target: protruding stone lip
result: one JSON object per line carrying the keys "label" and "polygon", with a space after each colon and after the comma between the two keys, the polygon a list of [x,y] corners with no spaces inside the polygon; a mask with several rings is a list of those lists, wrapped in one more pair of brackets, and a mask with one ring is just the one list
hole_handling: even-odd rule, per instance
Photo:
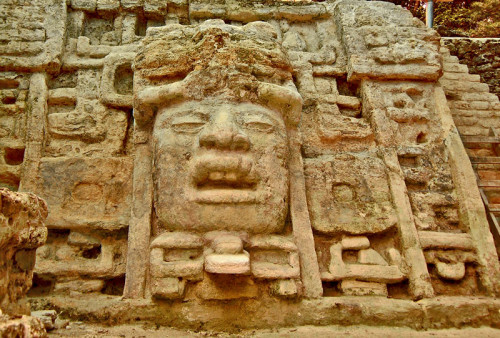
{"label": "protruding stone lip", "polygon": [[265,191],[257,191],[238,189],[220,189],[200,190],[194,189],[189,189],[187,196],[190,202],[195,202],[201,204],[263,204],[270,197],[270,193]]}
{"label": "protruding stone lip", "polygon": [[257,200],[255,193],[258,189],[258,184],[259,180],[253,169],[253,159],[249,156],[245,154],[231,153],[217,153],[209,152],[193,159],[192,166],[192,182],[191,193],[194,201],[201,203],[255,203]]}

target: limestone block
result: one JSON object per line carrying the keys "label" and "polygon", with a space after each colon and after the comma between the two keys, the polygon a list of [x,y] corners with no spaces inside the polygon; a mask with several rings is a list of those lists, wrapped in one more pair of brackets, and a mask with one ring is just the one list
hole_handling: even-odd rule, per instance
{"label": "limestone block", "polygon": [[432,84],[419,84],[407,82],[375,82],[365,81],[363,85],[363,115],[369,117],[376,131],[376,137],[379,143],[385,146],[425,146],[434,142],[439,142],[441,135],[440,127],[441,123],[439,116],[435,112],[435,105],[434,88]]}
{"label": "limestone block", "polygon": [[[335,16],[340,22],[343,32],[346,50],[349,57],[348,74],[348,80],[354,80],[363,78],[396,79],[421,79],[436,80],[440,77],[441,67],[439,49],[439,36],[433,31],[422,26],[420,22],[414,20],[410,13],[396,7],[386,7],[370,2],[359,4],[348,2],[342,2],[336,7]],[[399,29],[392,30],[384,28],[391,25],[398,25]]]}
{"label": "limestone block", "polygon": [[474,250],[474,246],[471,238],[469,234],[461,233],[451,233],[428,231],[419,231],[419,235],[421,246],[425,249],[431,248],[448,249],[470,250]]}
{"label": "limestone block", "polygon": [[282,298],[294,298],[298,296],[298,291],[299,291],[295,280],[289,279],[284,279],[286,280],[281,280],[273,281],[270,287],[270,290],[271,294]]}
{"label": "limestone block", "polygon": [[325,7],[313,2],[302,2],[303,6],[298,7],[293,3],[280,3],[279,7],[262,4],[255,6],[251,3],[244,3],[237,1],[228,1],[224,3],[216,3],[205,0],[196,0],[189,3],[189,16],[193,19],[199,20],[217,18],[245,22],[249,22],[258,20],[285,19],[295,22],[306,22],[316,18],[325,18],[330,16]]}
{"label": "limestone block", "polygon": [[355,296],[380,296],[387,297],[388,293],[387,289],[387,285],[383,283],[367,282],[358,281],[354,280],[343,280],[340,284],[340,289],[344,295]]}
{"label": "limestone block", "polygon": [[105,286],[104,280],[89,280],[85,279],[83,280],[79,279],[66,281],[64,279],[60,281],[57,281],[54,287],[54,293],[71,293],[69,292],[87,293],[100,292]]}
{"label": "limestone block", "polygon": [[68,237],[68,243],[69,245],[73,245],[81,247],[88,249],[94,248],[100,245],[101,244],[99,240],[92,236],[74,231],[71,231],[69,236]]}
{"label": "limestone block", "polygon": [[250,252],[250,256],[252,275],[257,278],[270,279],[275,279],[298,278],[300,274],[300,270],[299,257],[297,253],[298,249],[296,245],[292,239],[284,236],[272,235],[256,235],[249,238],[244,247]]}
{"label": "limestone block", "polygon": [[122,25],[122,33],[121,40],[123,44],[127,44],[132,43],[140,39],[142,37],[137,37],[135,33],[136,33],[136,28],[138,17],[134,14],[128,14],[123,18]]}
{"label": "limestone block", "polygon": [[53,113],[48,117],[49,129],[50,133],[56,137],[79,138],[86,140],[90,143],[96,143],[103,140],[105,136],[105,132],[102,128],[96,127],[97,121],[88,114],[78,114],[77,112],[71,113]]}
{"label": "limestone block", "polygon": [[97,0],[97,2],[96,7],[97,11],[115,11],[119,9],[120,7],[120,0]]}
{"label": "limestone block", "polygon": [[121,6],[126,9],[137,9],[143,6],[144,2],[144,0],[120,0]]}
{"label": "limestone block", "polygon": [[76,50],[76,55],[83,57],[100,58],[104,57],[109,54],[112,50],[110,46],[100,45],[95,46],[90,44],[90,39],[85,36],[79,36],[77,41]]}
{"label": "limestone block", "polygon": [[167,249],[169,248],[192,249],[201,248],[203,244],[202,238],[198,235],[190,233],[180,232],[165,232],[154,239],[150,246],[152,248],[163,248]]}
{"label": "limestone block", "polygon": [[257,235],[250,237],[245,245],[245,248],[252,249],[256,248],[273,250],[274,249],[292,252],[298,250],[296,245],[291,238],[283,236],[275,235]]}
{"label": "limestone block", "polygon": [[497,95],[488,92],[480,93],[468,92],[466,92],[462,94],[462,99],[466,101],[484,101],[489,102],[492,104],[498,103],[499,99]]}
{"label": "limestone block", "polygon": [[186,282],[184,279],[172,278],[154,278],[151,282],[151,292],[155,298],[174,299],[183,298],[185,290]]}
{"label": "limestone block", "polygon": [[403,261],[402,258],[401,254],[398,249],[392,248],[388,248],[390,249],[386,250],[386,258],[390,265],[395,265],[399,267],[401,267]]}
{"label": "limestone block", "polygon": [[295,252],[287,253],[276,251],[262,251],[252,251],[251,256],[251,267],[252,275],[257,278],[270,279],[298,278],[300,275],[299,255]]}
{"label": "limestone block", "polygon": [[336,269],[333,271],[322,273],[322,280],[327,281],[336,281],[346,279],[354,279],[362,281],[382,283],[397,283],[406,279],[406,277],[397,266],[366,265],[356,264],[345,264],[342,270]]}
{"label": "limestone block", "polygon": [[207,274],[203,280],[195,285],[195,294],[200,298],[204,300],[221,300],[244,299],[251,299],[259,297],[259,287],[252,279],[246,276],[241,276],[213,274]]}
{"label": "limestone block", "polygon": [[214,239],[211,244],[213,249],[216,254],[239,254],[243,252],[243,243],[241,239],[237,236],[226,235],[222,235]]}
{"label": "limestone block", "polygon": [[208,254],[205,258],[205,271],[212,273],[219,274],[233,274],[237,275],[242,274],[250,274],[250,258],[248,253],[245,252],[241,254]]}
{"label": "limestone block", "polygon": [[76,10],[83,10],[91,12],[95,11],[97,3],[97,0],[71,0],[71,7]]}
{"label": "limestone block", "polygon": [[[353,108],[352,101],[346,105],[338,102],[337,97],[333,98],[325,97],[328,102],[317,105],[317,116],[313,121],[317,124],[315,129],[318,134],[321,143],[326,145],[320,148],[331,148],[332,144],[341,143],[339,144],[359,143],[364,142],[365,146],[361,148],[368,148],[373,138],[373,132],[365,119],[361,118],[361,113],[359,108]],[[308,141],[312,143],[315,141],[312,136]],[[331,151],[323,150],[322,153],[331,153]]]}
{"label": "limestone block", "polygon": [[1,2],[0,12],[5,13],[4,21],[0,35],[1,40],[9,42],[0,47],[0,67],[4,70],[16,70],[36,72],[46,70],[52,72],[56,71],[60,68],[64,36],[66,25],[66,1],[33,1],[19,6],[18,2],[10,3]]}
{"label": "limestone block", "polygon": [[[125,260],[127,248],[126,239],[118,239],[113,236],[99,237],[100,245],[89,248],[86,244],[82,245],[68,244],[68,237],[57,233],[53,234],[49,233],[49,237],[47,243],[37,254],[37,263],[35,271],[38,275],[44,277],[57,275],[56,288],[62,291],[71,290],[81,292],[87,292],[102,289],[102,280],[95,281],[91,280],[87,283],[78,279],[84,277],[84,279],[109,279],[123,276],[125,272]],[[61,283],[58,288],[57,283]]]}
{"label": "limestone block", "polygon": [[[108,108],[96,101],[79,98],[77,102],[76,106],[49,106],[48,125],[48,143],[45,149],[45,155],[54,157],[67,156],[74,156],[79,157],[99,154],[114,155],[119,155],[123,154],[128,125],[128,113],[122,110]],[[79,88],[76,89],[80,93]]]}
{"label": "limestone block", "polygon": [[341,243],[343,251],[344,250],[358,250],[367,249],[370,247],[370,243],[368,238],[364,236],[345,236],[344,238],[343,236]]}
{"label": "limestone block", "polygon": [[149,13],[157,15],[164,15],[167,9],[167,1],[159,0],[144,0],[144,12]]}
{"label": "limestone block", "polygon": [[55,321],[57,317],[57,312],[54,310],[42,310],[38,311],[33,311],[30,315],[34,317],[40,319],[44,326],[47,331],[55,328]]}
{"label": "limestone block", "polygon": [[59,88],[50,90],[49,91],[48,105],[71,105],[76,103],[77,93],[77,92],[76,88]]}
{"label": "limestone block", "polygon": [[[456,227],[459,223],[459,219],[456,200],[448,193],[428,193],[412,192],[410,195],[410,199],[415,216],[415,220],[418,230],[437,230],[444,226],[442,224],[448,224],[452,227]],[[434,177],[430,177],[426,182],[431,182],[435,181]],[[442,186],[448,186],[448,184],[442,184],[442,183],[446,183],[441,181]],[[405,176],[405,180],[408,181],[408,180]],[[435,174],[436,170],[432,173]],[[449,185],[451,187],[451,181]]]}
{"label": "limestone block", "polygon": [[159,248],[152,248],[150,256],[150,264],[151,262],[150,272],[153,277],[161,278],[168,277],[182,277],[189,280],[199,280],[203,278],[204,259],[200,252],[180,250],[173,255],[168,252],[165,255],[165,249]]}
{"label": "limestone block", "polygon": [[309,209],[313,228],[319,232],[331,234],[338,233],[358,234],[375,233],[390,228],[396,224],[396,218],[391,200],[385,167],[381,160],[373,154],[367,153],[359,153],[357,154],[341,154],[325,159],[306,159],[305,166],[306,183]]}
{"label": "limestone block", "polygon": [[372,249],[363,249],[358,252],[358,263],[363,264],[376,265],[387,266],[388,264],[385,260],[379,253]]}
{"label": "limestone block", "polygon": [[444,72],[455,73],[468,73],[468,69],[467,65],[460,64],[456,63],[444,63],[443,66],[443,70]]}
{"label": "limestone block", "polygon": [[453,263],[438,262],[435,264],[437,272],[439,276],[445,279],[458,281],[459,280],[463,279],[465,275],[465,264],[461,262]]}
{"label": "limestone block", "polygon": [[122,158],[96,158],[90,159],[82,158],[42,159],[40,166],[40,192],[47,201],[51,212],[47,222],[52,227],[66,228],[77,227],[88,227],[112,230],[128,227],[131,193],[131,182],[132,160],[126,157]]}

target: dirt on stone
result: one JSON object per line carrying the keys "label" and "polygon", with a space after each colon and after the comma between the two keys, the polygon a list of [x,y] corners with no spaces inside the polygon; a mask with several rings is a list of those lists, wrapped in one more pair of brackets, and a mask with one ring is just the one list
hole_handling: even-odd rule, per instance
{"label": "dirt on stone", "polygon": [[115,337],[232,337],[258,337],[262,338],[281,337],[309,337],[322,338],[338,336],[347,337],[368,337],[375,338],[398,337],[472,337],[496,338],[500,336],[500,330],[488,327],[438,330],[418,331],[407,328],[383,327],[355,326],[350,327],[334,326],[326,326],[322,327],[312,326],[304,326],[292,328],[269,329],[263,330],[245,330],[238,333],[232,334],[220,332],[206,331],[197,332],[166,327],[157,327],[150,325],[123,325],[111,327],[107,327],[98,325],[92,325],[79,322],[72,322],[67,327],[49,332],[49,337],[104,337],[108,338]]}

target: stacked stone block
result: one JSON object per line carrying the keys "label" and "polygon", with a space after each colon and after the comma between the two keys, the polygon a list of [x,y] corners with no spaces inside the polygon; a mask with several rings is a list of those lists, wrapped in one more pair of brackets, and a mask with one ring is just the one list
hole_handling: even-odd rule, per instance
{"label": "stacked stone block", "polygon": [[481,82],[479,74],[470,74],[467,65],[461,64],[456,56],[452,56],[447,48],[443,47],[441,51],[443,59],[443,75],[439,82],[445,91],[450,109],[457,127],[462,136],[485,136],[490,134],[492,128],[500,128],[500,103],[497,95],[489,92],[489,88],[487,84]]}

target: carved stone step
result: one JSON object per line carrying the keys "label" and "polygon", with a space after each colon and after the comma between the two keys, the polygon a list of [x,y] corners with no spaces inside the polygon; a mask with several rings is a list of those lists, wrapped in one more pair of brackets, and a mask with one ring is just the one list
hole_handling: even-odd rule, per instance
{"label": "carved stone step", "polygon": [[479,180],[478,182],[478,186],[481,188],[500,188],[500,180]]}
{"label": "carved stone step", "polygon": [[492,156],[487,156],[485,157],[470,157],[471,163],[474,164],[500,164],[500,157]]}
{"label": "carved stone step", "polygon": [[486,143],[495,144],[500,144],[500,138],[491,136],[461,136],[462,140],[466,148],[470,144]]}

